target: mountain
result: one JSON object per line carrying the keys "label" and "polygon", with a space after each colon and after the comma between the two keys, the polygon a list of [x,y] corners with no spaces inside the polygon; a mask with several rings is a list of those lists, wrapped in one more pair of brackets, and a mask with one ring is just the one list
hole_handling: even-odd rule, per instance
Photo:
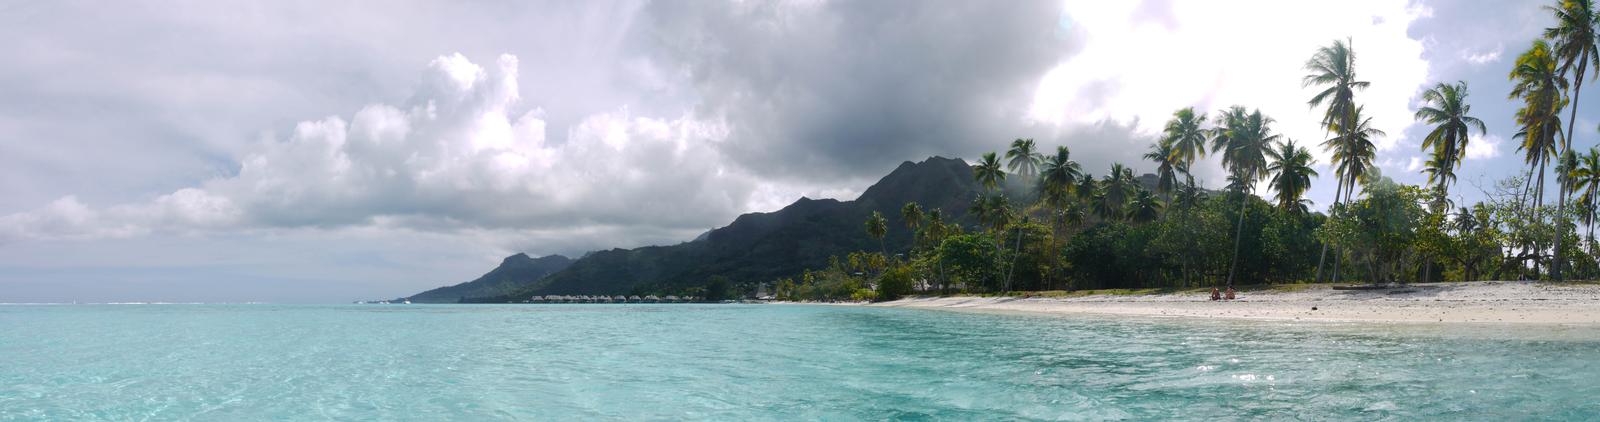
{"label": "mountain", "polygon": [[715,275],[737,282],[761,282],[796,276],[808,268],[825,267],[830,257],[856,251],[879,249],[879,243],[866,235],[862,223],[875,210],[887,218],[890,230],[884,241],[890,254],[905,252],[911,236],[900,216],[900,208],[908,202],[917,202],[926,210],[941,208],[949,221],[963,221],[969,204],[982,188],[973,181],[971,168],[960,159],[933,157],[921,162],[904,162],[852,201],[803,198],[775,212],[743,214],[726,226],[711,231],[690,242],[676,245],[594,251],[567,267],[509,295],[478,298],[482,301],[519,301],[531,295],[578,295],[671,292],[702,285]]}
{"label": "mountain", "polygon": [[466,298],[474,298],[502,296],[514,293],[550,274],[560,271],[570,266],[574,261],[562,255],[552,255],[539,258],[532,258],[525,254],[519,253],[504,259],[499,266],[475,280],[425,291],[409,297],[411,301],[419,303],[457,303]]}
{"label": "mountain", "polygon": [[[775,212],[743,214],[726,226],[704,233],[692,241],[676,245],[595,251],[536,281],[521,275],[518,282],[497,285],[515,287],[509,290],[484,289],[494,294],[477,296],[452,293],[448,298],[465,297],[468,302],[493,302],[520,301],[532,295],[600,295],[671,293],[704,285],[713,277],[724,277],[735,283],[762,282],[799,275],[806,269],[824,268],[832,257],[859,251],[878,251],[881,245],[864,232],[864,221],[875,210],[887,218],[889,230],[882,244],[890,255],[907,251],[911,236],[900,215],[900,208],[910,201],[920,204],[925,211],[941,208],[947,220],[972,228],[973,221],[967,218],[967,209],[983,188],[973,180],[972,168],[962,160],[933,156],[921,162],[904,162],[852,201],[802,198]],[[1015,202],[1030,203],[1036,198],[1023,181],[1012,178],[1002,187]],[[1143,175],[1137,180],[1148,189],[1154,188],[1154,175]],[[499,268],[479,280],[492,278]]]}

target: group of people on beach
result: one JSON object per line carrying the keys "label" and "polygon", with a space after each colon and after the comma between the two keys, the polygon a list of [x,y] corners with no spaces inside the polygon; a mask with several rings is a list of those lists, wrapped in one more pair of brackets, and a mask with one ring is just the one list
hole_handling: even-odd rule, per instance
{"label": "group of people on beach", "polygon": [[1211,292],[1210,300],[1214,301],[1221,300],[1232,300],[1236,299],[1235,290],[1230,286],[1226,289],[1225,298],[1222,294],[1218,289],[1214,287]]}

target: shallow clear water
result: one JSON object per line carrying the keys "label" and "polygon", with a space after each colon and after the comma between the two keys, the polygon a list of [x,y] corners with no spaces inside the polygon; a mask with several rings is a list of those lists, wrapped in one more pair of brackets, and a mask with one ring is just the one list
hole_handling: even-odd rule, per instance
{"label": "shallow clear water", "polygon": [[1600,415],[1600,337],[1587,330],[1479,326],[1392,326],[1005,315],[829,306],[737,305],[469,305],[455,306],[65,305],[61,306],[0,306],[0,419],[228,420],[313,419],[497,420],[502,419],[1104,419],[1191,418],[1498,419],[1595,419]]}

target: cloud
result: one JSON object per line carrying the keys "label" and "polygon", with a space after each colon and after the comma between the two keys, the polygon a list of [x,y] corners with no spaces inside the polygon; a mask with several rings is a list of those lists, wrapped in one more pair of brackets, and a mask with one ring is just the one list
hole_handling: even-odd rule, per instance
{"label": "cloud", "polygon": [[1468,51],[1463,55],[1462,59],[1474,65],[1481,65],[1497,61],[1499,60],[1504,51],[1504,44],[1497,44],[1492,50],[1477,52]]}
{"label": "cloud", "polygon": [[1057,35],[1059,1],[1007,2],[1004,7],[978,2],[887,1],[843,2],[774,2],[656,2],[645,8],[642,27],[648,28],[648,54],[661,68],[681,70],[698,99],[699,116],[717,116],[732,122],[725,152],[734,162],[771,179],[858,185],[866,178],[876,178],[902,161],[936,155],[974,156],[980,152],[1002,147],[1028,129],[1023,115],[1036,80],[1073,47]]}
{"label": "cloud", "polygon": [[[1376,141],[1382,152],[1398,146],[1412,120],[1409,104],[1427,79],[1430,64],[1421,57],[1424,44],[1406,33],[1411,22],[1431,14],[1427,8],[1398,0],[1376,0],[1345,3],[1336,8],[1314,8],[1299,4],[1264,0],[1217,3],[1174,2],[1169,12],[1175,19],[1142,19],[1148,12],[1134,2],[1068,2],[1061,18],[1073,22],[1065,37],[1082,50],[1058,63],[1036,86],[1028,115],[1036,121],[1062,125],[1087,125],[1109,120],[1135,125],[1138,133],[1154,136],[1175,109],[1192,106],[1209,112],[1237,104],[1260,109],[1278,121],[1277,132],[1304,142],[1323,139],[1318,113],[1306,104],[1315,88],[1300,88],[1304,64],[1319,47],[1349,36],[1353,41],[1359,77],[1373,84],[1357,96],[1377,126],[1391,135]],[[1326,153],[1314,148],[1324,162]]]}
{"label": "cloud", "polygon": [[1501,155],[1500,146],[1504,141],[1498,135],[1490,134],[1480,136],[1473,136],[1469,138],[1466,150],[1466,159],[1471,160],[1484,160],[1494,158]]}
{"label": "cloud", "polygon": [[[81,238],[134,236],[154,232],[191,232],[217,229],[370,227],[467,233],[512,244],[536,239],[577,247],[613,246],[619,237],[648,242],[683,241],[756,205],[770,206],[773,197],[797,198],[801,192],[760,180],[739,166],[729,165],[720,148],[730,132],[727,123],[712,118],[636,116],[625,108],[585,117],[557,139],[550,139],[541,108],[525,109],[520,103],[518,58],[503,54],[487,69],[456,53],[432,60],[412,98],[400,104],[371,104],[348,118],[336,116],[299,122],[285,139],[265,139],[242,156],[236,174],[212,179],[147,201],[94,208],[69,195],[39,209],[0,217],[0,233],[9,238]],[[501,229],[507,235],[486,234]]]}

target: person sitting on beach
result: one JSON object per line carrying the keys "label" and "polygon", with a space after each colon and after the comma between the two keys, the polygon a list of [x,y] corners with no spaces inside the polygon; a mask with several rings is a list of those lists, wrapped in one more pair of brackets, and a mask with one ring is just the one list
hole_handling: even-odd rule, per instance
{"label": "person sitting on beach", "polygon": [[1231,286],[1227,288],[1225,299],[1228,300],[1232,300],[1236,299],[1235,292],[1235,291]]}
{"label": "person sitting on beach", "polygon": [[1214,287],[1211,292],[1211,295],[1210,300],[1214,301],[1221,300],[1221,297],[1220,293],[1218,289]]}

